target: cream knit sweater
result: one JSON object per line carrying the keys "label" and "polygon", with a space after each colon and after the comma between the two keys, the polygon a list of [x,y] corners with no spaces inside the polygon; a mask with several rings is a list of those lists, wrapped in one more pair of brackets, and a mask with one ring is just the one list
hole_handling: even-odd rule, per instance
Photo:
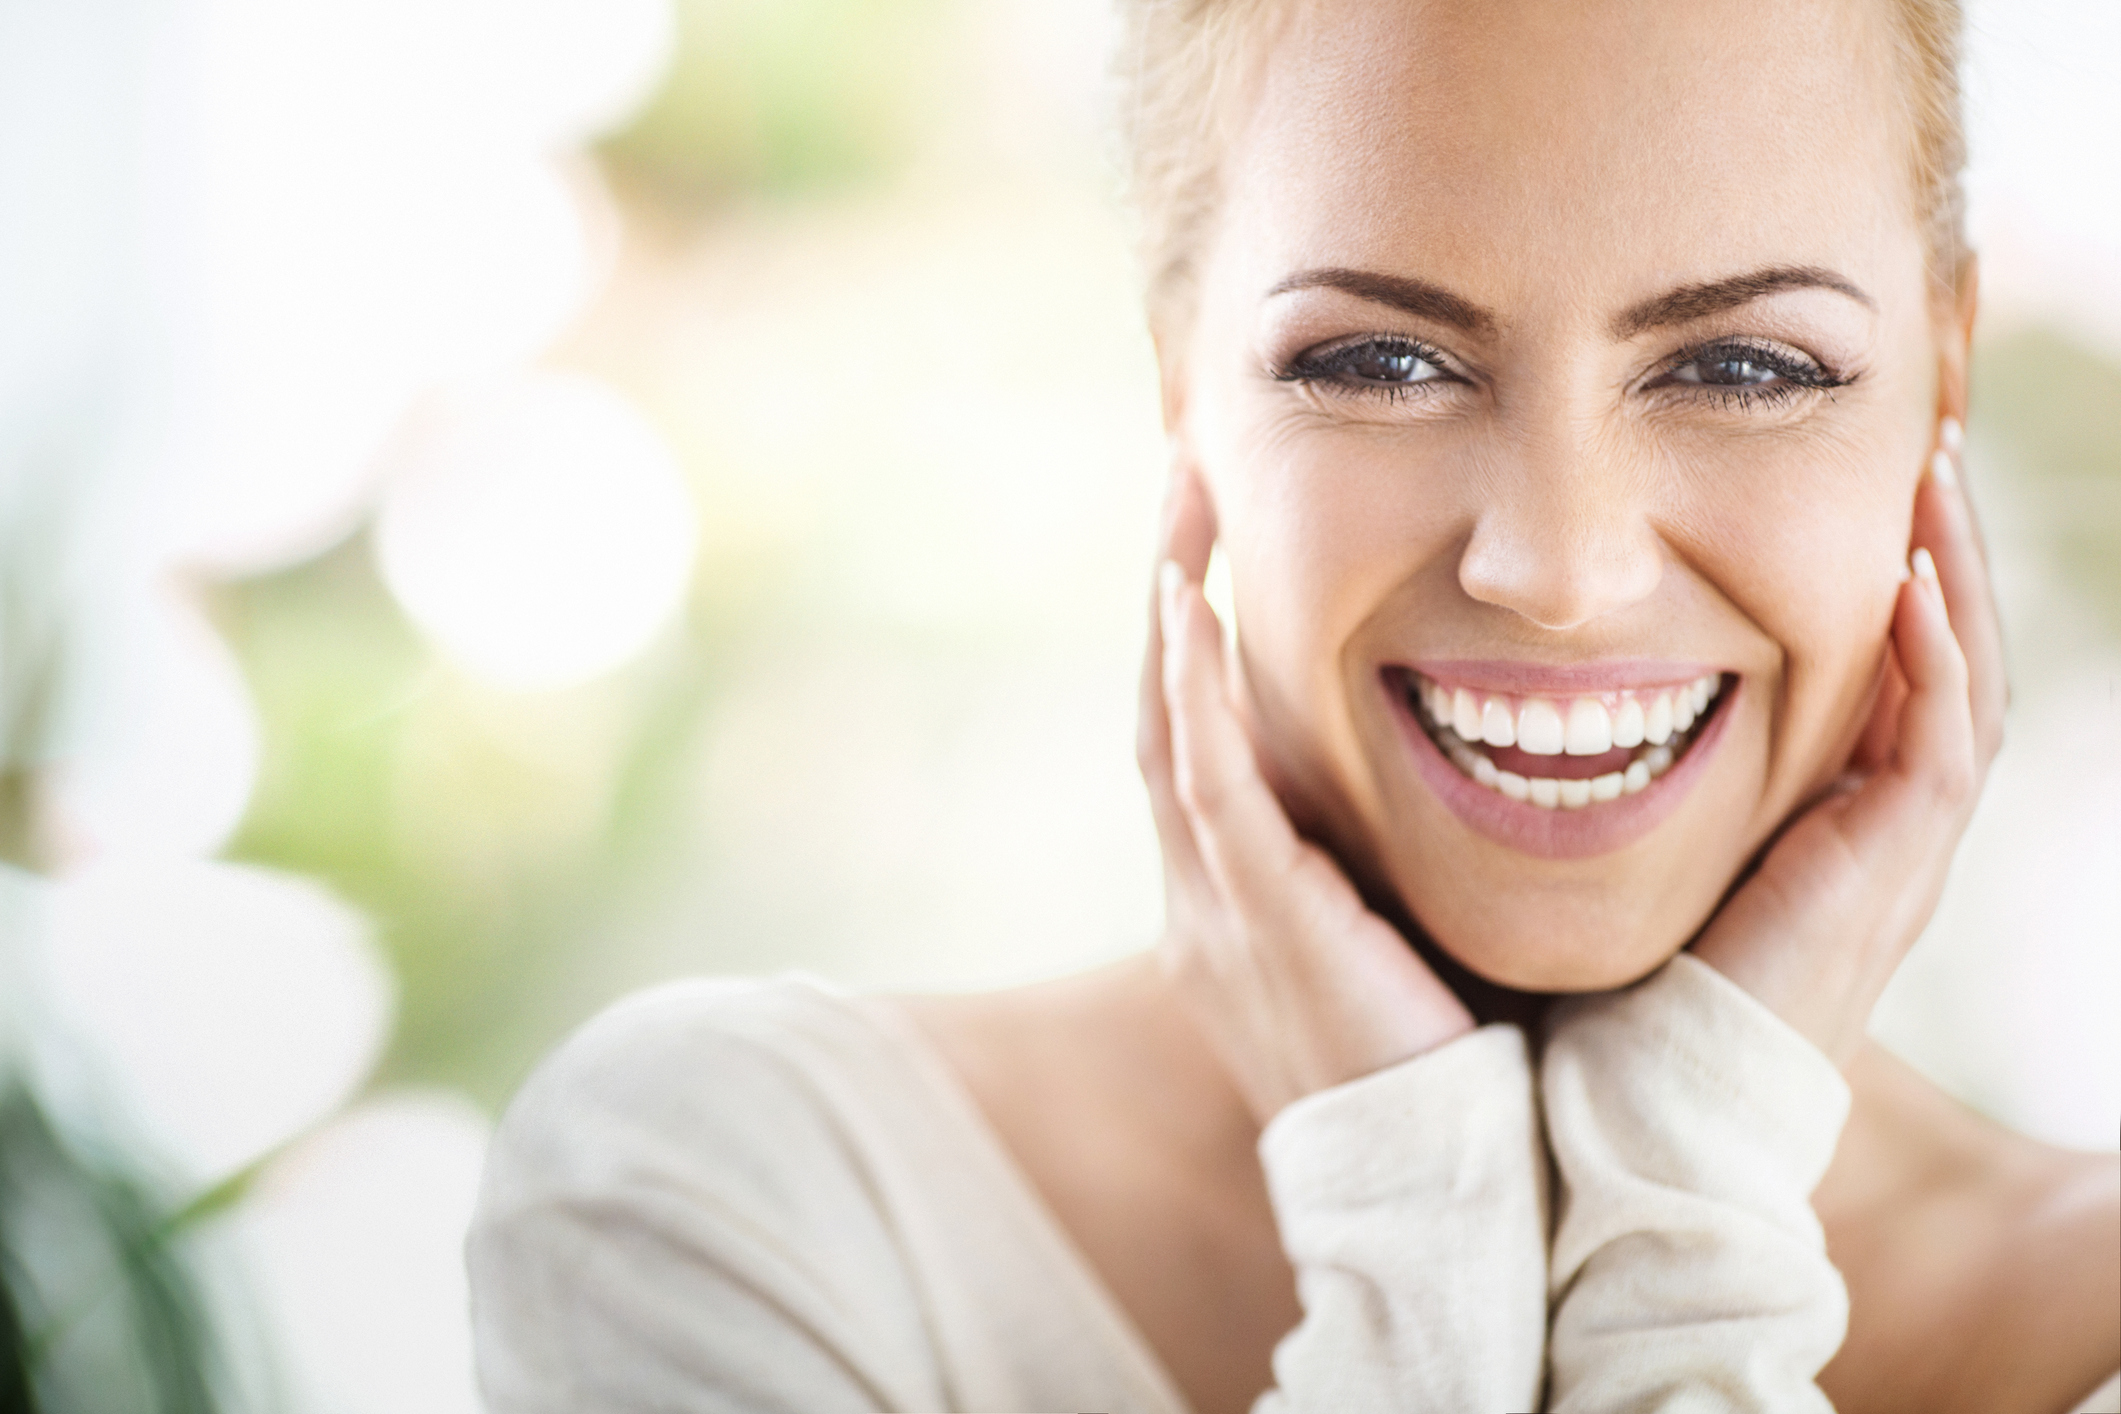
{"label": "cream knit sweater", "polygon": [[[944,1066],[890,1005],[794,980],[669,985],[612,1008],[563,1047],[522,1090],[497,1134],[468,1251],[481,1380],[493,1414],[869,1414],[874,1411],[1186,1413],[1185,1400]],[[1281,1343],[1257,1414],[1827,1410],[1812,1380],[1843,1336],[1846,1300],[1807,1200],[1832,1153],[1849,1097],[1832,1064],[1720,974],[1685,955],[1636,988],[1558,1008],[1536,1078],[1520,1032],[1492,1025],[1401,1065],[1298,1101],[1269,1124],[1259,1146],[1284,1244],[1297,1272],[1305,1319]],[[1561,1180],[1551,1248],[1546,1187],[1549,1150]]]}

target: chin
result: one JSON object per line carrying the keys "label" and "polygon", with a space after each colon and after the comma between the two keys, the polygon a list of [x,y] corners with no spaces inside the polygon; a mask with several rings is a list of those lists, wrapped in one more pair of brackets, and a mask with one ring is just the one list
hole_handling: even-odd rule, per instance
{"label": "chin", "polygon": [[[1689,665],[1630,672],[1683,685],[1693,698],[1672,726],[1660,704],[1645,739],[1632,719],[1615,740],[1610,728],[1552,745],[1513,733],[1517,751],[1498,750],[1491,738],[1480,756],[1475,716],[1429,675],[1388,670],[1357,731],[1371,791],[1337,794],[1344,807],[1365,798],[1369,809],[1343,809],[1328,834],[1342,857],[1443,955],[1487,983],[1527,993],[1606,991],[1641,980],[1686,946],[1706,923],[1765,836],[1767,693],[1752,690],[1740,674]],[[1586,783],[1609,776],[1603,796],[1545,807],[1496,790],[1493,765]],[[1579,705],[1606,683],[1577,687]],[[1492,709],[1498,690],[1479,699]]]}
{"label": "chin", "polygon": [[1680,901],[1663,889],[1639,887],[1623,877],[1602,888],[1543,889],[1529,885],[1504,898],[1475,896],[1464,890],[1438,886],[1442,880],[1410,880],[1404,896],[1418,925],[1439,950],[1480,979],[1517,991],[1548,994],[1601,991],[1627,986],[1654,971],[1689,943],[1715,905],[1715,899]]}

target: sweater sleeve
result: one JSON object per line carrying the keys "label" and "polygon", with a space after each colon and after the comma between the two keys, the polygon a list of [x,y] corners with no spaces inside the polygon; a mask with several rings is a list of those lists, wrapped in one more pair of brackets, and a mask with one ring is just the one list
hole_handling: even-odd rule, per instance
{"label": "sweater sleeve", "polygon": [[1555,1008],[1541,1070],[1546,1122],[1561,1187],[1552,1262],[1551,1407],[1559,1414],[1602,1414],[1606,1411],[1759,1411],[1780,1414],[1832,1410],[1814,1380],[1845,1335],[1848,1300],[1809,1200],[1830,1161],[1849,1107],[1849,1088],[1828,1058],[1720,972],[1682,953],[1652,978],[1625,991],[1569,1001]]}
{"label": "sweater sleeve", "polygon": [[1545,1156],[1542,1150],[1525,1037],[1515,1026],[1487,1026],[1423,1056],[1298,1101],[1271,1120],[1259,1146],[1284,1247],[1296,1271],[1304,1319],[1274,1350],[1276,1386],[1258,1399],[1253,1414],[1346,1414],[1414,1410],[1507,1414],[1536,1409],[1541,1382],[1546,1280]]}

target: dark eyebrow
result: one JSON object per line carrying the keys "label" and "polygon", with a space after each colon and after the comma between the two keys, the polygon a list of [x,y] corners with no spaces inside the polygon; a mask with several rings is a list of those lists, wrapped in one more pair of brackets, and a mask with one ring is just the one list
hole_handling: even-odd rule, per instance
{"label": "dark eyebrow", "polygon": [[1814,288],[1833,290],[1875,310],[1875,302],[1854,283],[1828,269],[1808,267],[1771,267],[1722,280],[1683,286],[1635,305],[1617,316],[1611,326],[1616,338],[1627,339],[1656,328],[1688,322],[1738,306],[1774,292],[1791,289]]}
{"label": "dark eyebrow", "polygon": [[1267,291],[1268,298],[1302,289],[1319,287],[1334,288],[1370,301],[1394,307],[1411,314],[1472,333],[1485,333],[1494,329],[1495,319],[1487,310],[1443,288],[1420,280],[1368,271],[1334,267],[1302,271],[1284,278]]}

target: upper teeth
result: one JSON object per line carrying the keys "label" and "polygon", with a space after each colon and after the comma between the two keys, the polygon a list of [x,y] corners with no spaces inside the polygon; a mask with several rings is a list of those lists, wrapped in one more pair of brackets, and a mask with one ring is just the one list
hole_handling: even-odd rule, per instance
{"label": "upper teeth", "polygon": [[1721,690],[1721,674],[1707,673],[1683,686],[1637,689],[1559,700],[1535,696],[1520,698],[1448,687],[1424,677],[1419,680],[1423,705],[1435,723],[1451,727],[1464,742],[1516,748],[1535,755],[1595,755],[1648,742],[1659,747],[1690,728]]}

